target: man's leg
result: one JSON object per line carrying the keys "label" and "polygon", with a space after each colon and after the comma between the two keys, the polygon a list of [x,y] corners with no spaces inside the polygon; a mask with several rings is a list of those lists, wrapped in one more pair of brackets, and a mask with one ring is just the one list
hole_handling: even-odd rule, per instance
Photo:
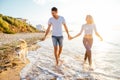
{"label": "man's leg", "polygon": [[56,61],[56,66],[58,66],[58,53],[57,55],[58,51],[58,46],[54,46],[54,54]]}
{"label": "man's leg", "polygon": [[63,43],[63,36],[62,36],[58,38],[59,48],[58,54],[58,58],[60,58],[60,54],[62,53]]}
{"label": "man's leg", "polygon": [[60,54],[62,53],[62,46],[59,46],[58,58],[60,58]]}
{"label": "man's leg", "polygon": [[54,54],[56,61],[56,67],[58,64],[58,50],[57,41],[57,37],[53,36],[52,35],[52,39],[54,48]]}
{"label": "man's leg", "polygon": [[60,56],[62,52],[63,44],[63,36],[60,36],[60,38],[59,36],[57,40],[59,45],[58,55],[59,65],[62,65],[63,61],[61,59],[60,61]]}

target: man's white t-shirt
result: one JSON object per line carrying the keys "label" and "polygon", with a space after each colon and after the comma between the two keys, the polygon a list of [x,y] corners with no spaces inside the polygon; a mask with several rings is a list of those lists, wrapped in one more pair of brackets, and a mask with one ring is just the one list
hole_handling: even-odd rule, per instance
{"label": "man's white t-shirt", "polygon": [[63,36],[62,28],[62,24],[65,24],[65,20],[64,17],[60,16],[58,17],[60,18],[56,19],[53,17],[50,18],[48,22],[48,24],[52,25],[52,36]]}

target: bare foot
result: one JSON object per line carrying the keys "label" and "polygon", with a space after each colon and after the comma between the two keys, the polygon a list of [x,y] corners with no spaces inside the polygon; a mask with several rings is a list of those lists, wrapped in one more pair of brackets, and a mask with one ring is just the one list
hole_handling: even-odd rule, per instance
{"label": "bare foot", "polygon": [[82,62],[85,64],[86,64],[86,61]]}
{"label": "bare foot", "polygon": [[54,69],[58,69],[59,66],[57,65],[53,66],[56,68]]}
{"label": "bare foot", "polygon": [[83,71],[85,71],[85,66],[84,63],[82,69],[83,67]]}
{"label": "bare foot", "polygon": [[64,62],[64,60],[59,59],[59,66],[61,66]]}
{"label": "bare foot", "polygon": [[87,63],[82,63],[82,65],[85,65]]}
{"label": "bare foot", "polygon": [[58,66],[58,63],[56,63],[55,66]]}
{"label": "bare foot", "polygon": [[94,71],[93,67],[91,65],[89,68],[90,71]]}

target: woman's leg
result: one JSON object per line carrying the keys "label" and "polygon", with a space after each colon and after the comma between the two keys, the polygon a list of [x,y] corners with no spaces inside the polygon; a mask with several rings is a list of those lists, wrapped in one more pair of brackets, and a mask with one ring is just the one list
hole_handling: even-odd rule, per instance
{"label": "woman's leg", "polygon": [[91,48],[93,43],[93,39],[89,39],[88,42],[87,46],[88,44],[88,46],[87,50],[88,58],[89,65],[92,66],[92,57]]}
{"label": "woman's leg", "polygon": [[87,50],[84,57],[84,64],[85,64],[88,57],[87,54]]}
{"label": "woman's leg", "polygon": [[90,50],[88,53],[88,60],[90,67],[92,64],[92,55]]}
{"label": "woman's leg", "polygon": [[[85,64],[88,57],[87,50],[87,49],[86,50],[84,58],[84,62]],[[87,42],[87,41],[84,37],[83,41],[84,47],[87,48]]]}
{"label": "woman's leg", "polygon": [[86,49],[86,51],[84,59],[84,64],[86,61],[88,57],[89,66],[90,65],[91,67],[92,63],[91,52],[92,42],[93,44],[93,39],[88,39],[84,38],[83,41],[83,43]]}

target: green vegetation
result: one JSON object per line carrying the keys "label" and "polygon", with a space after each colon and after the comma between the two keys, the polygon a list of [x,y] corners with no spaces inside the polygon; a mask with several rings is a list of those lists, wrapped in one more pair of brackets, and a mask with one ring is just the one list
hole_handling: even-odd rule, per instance
{"label": "green vegetation", "polygon": [[11,34],[23,32],[38,32],[38,30],[36,28],[22,20],[19,20],[19,19],[8,16],[3,16],[5,15],[0,14],[0,32],[7,33],[7,34]]}

